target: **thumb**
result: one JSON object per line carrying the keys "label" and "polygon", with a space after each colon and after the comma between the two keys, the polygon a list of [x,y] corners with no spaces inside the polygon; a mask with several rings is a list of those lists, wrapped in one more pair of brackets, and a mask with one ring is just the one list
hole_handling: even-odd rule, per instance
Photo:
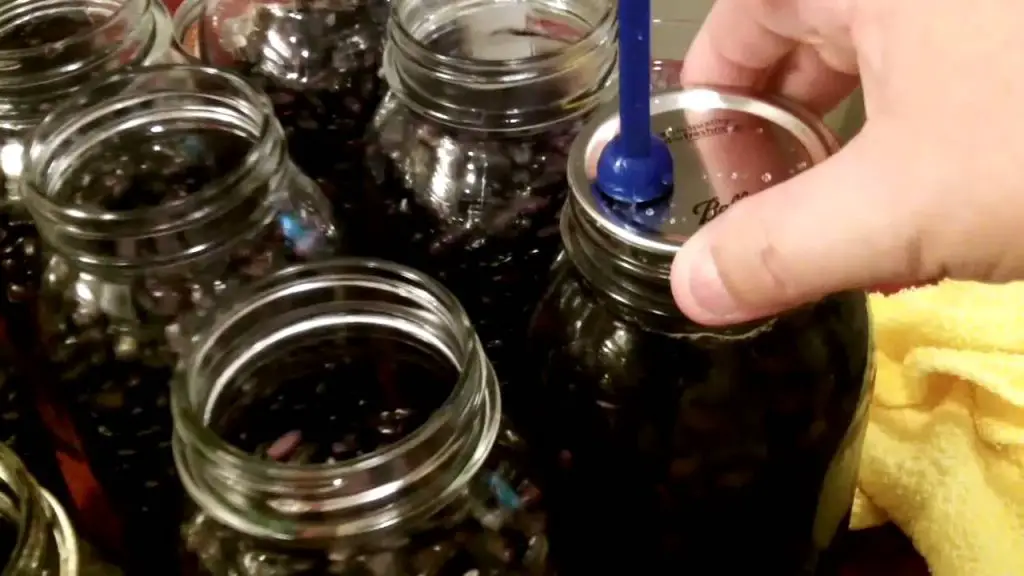
{"label": "thumb", "polygon": [[671,276],[673,295],[681,310],[694,321],[710,325],[735,323],[773,314],[842,290],[888,283],[920,281],[942,269],[931,270],[922,264],[921,220],[929,215],[919,199],[927,191],[905,186],[901,181],[908,170],[891,170],[895,165],[881,139],[868,125],[847,147],[825,162],[793,178],[740,201],[685,242],[674,261]]}

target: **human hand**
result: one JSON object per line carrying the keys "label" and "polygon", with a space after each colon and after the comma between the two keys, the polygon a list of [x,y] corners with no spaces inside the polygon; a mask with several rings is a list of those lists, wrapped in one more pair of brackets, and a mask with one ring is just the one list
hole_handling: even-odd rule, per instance
{"label": "human hand", "polygon": [[682,75],[685,83],[737,86],[786,95],[823,114],[848,94],[860,78],[868,119],[862,131],[838,155],[788,181],[738,202],[685,243],[672,266],[672,289],[678,305],[692,320],[711,325],[728,324],[772,314],[841,290],[893,284],[912,284],[946,277],[992,281],[1024,279],[1024,53],[1019,48],[1024,4],[1015,0],[934,0],[928,4],[882,0],[718,0],[689,52]]}

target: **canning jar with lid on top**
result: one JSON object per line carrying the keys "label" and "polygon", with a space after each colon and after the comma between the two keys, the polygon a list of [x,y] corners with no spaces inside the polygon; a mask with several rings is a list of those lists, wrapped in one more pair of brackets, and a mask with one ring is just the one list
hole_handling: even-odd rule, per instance
{"label": "canning jar with lid on top", "polygon": [[98,515],[82,512],[81,521],[98,534],[122,528],[122,547],[132,571],[171,571],[181,511],[182,494],[172,460],[169,384],[179,351],[194,334],[190,323],[211,309],[223,292],[293,263],[335,254],[337,238],[326,199],[288,158],[283,134],[267,99],[239,76],[209,68],[173,65],[118,72],[85,88],[44,120],[28,143],[24,178],[25,204],[35,218],[49,258],[42,279],[39,300],[39,329],[49,374],[45,381],[58,409],[74,424],[63,441],[78,448],[75,456],[88,468],[119,522],[101,524]]}
{"label": "canning jar with lid on top", "polygon": [[379,108],[368,142],[367,159],[373,181],[366,187],[366,210],[373,235],[369,244],[373,254],[404,263],[436,277],[461,299],[501,377],[524,330],[529,312],[541,293],[560,244],[557,234],[557,215],[566,197],[565,163],[572,138],[596,107],[613,99],[617,57],[615,2],[594,0],[500,2],[495,0],[392,0],[384,68],[391,92]]}
{"label": "canning jar with lid on top", "polygon": [[196,11],[197,37],[196,54],[203,63],[234,70],[243,75],[269,95],[277,115],[287,134],[290,152],[297,165],[314,179],[332,202],[339,217],[350,216],[352,196],[362,182],[364,133],[385,90],[380,70],[383,47],[383,25],[387,15],[387,0],[206,0],[204,8]]}
{"label": "canning jar with lid on top", "polygon": [[838,145],[819,121],[789,105],[756,99],[737,92],[695,88],[659,94],[652,99],[652,127],[669,143],[674,165],[674,189],[668,197],[638,205],[617,203],[601,193],[593,174],[604,145],[619,131],[617,114],[596,119],[575,143],[569,165],[572,194],[561,219],[566,255],[533,319],[530,335],[534,352],[520,362],[520,376],[505,390],[509,415],[521,422],[548,501],[552,560],[559,574],[686,572],[696,575],[769,573],[790,575],[835,575],[837,547],[848,527],[874,371],[866,295],[858,292],[840,293],[770,319],[727,328],[704,327],[691,322],[675,308],[669,285],[670,263],[681,242],[730,206],[825,159]]}
{"label": "canning jar with lid on top", "polygon": [[293,267],[256,283],[246,295],[235,297],[233,307],[222,309],[191,350],[172,392],[175,458],[182,481],[197,507],[182,531],[187,547],[213,576],[336,574],[344,576],[461,576],[468,574],[547,576],[546,519],[540,493],[527,471],[525,445],[502,415],[497,379],[464,312],[450,292],[417,271],[380,260],[343,259]]}
{"label": "canning jar with lid on top", "polygon": [[161,62],[173,56],[170,18],[160,0],[60,0],[49,2],[33,0],[13,0],[0,5],[0,315],[7,319],[9,329],[23,334],[29,328],[32,302],[41,265],[37,234],[19,199],[18,181],[22,171],[22,153],[24,136],[58,103],[74,93],[84,84],[108,71],[129,65]]}

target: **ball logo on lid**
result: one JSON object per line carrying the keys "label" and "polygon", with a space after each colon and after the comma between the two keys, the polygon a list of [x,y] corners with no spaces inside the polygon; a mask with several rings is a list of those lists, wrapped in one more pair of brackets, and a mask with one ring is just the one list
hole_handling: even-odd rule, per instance
{"label": "ball logo on lid", "polygon": [[742,191],[734,196],[730,201],[723,203],[717,197],[702,201],[695,204],[692,211],[694,215],[698,217],[698,224],[702,226],[706,224],[724,212],[730,207],[740,200],[750,195],[750,191]]}

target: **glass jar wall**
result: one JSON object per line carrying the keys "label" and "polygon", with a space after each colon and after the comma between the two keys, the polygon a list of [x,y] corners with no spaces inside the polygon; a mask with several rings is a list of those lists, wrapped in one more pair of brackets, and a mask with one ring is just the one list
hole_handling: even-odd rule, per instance
{"label": "glass jar wall", "polygon": [[[15,454],[5,446],[0,445],[0,564],[2,576],[77,576],[91,573],[83,570],[77,539],[69,517],[55,498],[38,484]],[[91,567],[98,569],[99,564]]]}
{"label": "glass jar wall", "polygon": [[834,575],[837,543],[847,531],[873,374],[867,302],[864,293],[838,294],[769,320],[723,329],[698,326],[680,314],[673,302],[668,282],[670,263],[682,240],[734,203],[827,157],[837,146],[821,125],[794,109],[729,92],[698,89],[663,93],[652,100],[653,126],[671,146],[676,186],[672,196],[639,206],[612,202],[595,187],[594,173],[601,150],[618,130],[617,117],[601,118],[581,134],[569,163],[572,194],[562,216],[562,236],[567,252],[533,319],[529,339],[534,351],[522,360],[519,378],[505,389],[509,415],[519,421],[531,447],[548,506],[552,560],[560,575],[648,573]]}
{"label": "glass jar wall", "polygon": [[451,289],[467,309],[501,377],[502,367],[523,335],[530,308],[537,302],[558,249],[557,214],[566,198],[565,164],[571,140],[595,107],[613,98],[617,56],[615,3],[608,0],[498,2],[467,0],[392,0],[384,69],[391,92],[378,111],[368,141],[368,161],[372,182],[366,188],[365,214],[371,223],[370,252],[426,271]]}
{"label": "glass jar wall", "polygon": [[189,550],[199,558],[205,572],[214,576],[328,574],[351,576],[547,575],[546,521],[540,494],[525,467],[525,445],[502,415],[497,379],[468,320],[454,297],[437,283],[416,271],[383,261],[348,259],[294,267],[259,282],[220,313],[193,347],[172,396],[175,424],[174,450],[181,479],[198,508],[182,530]]}
{"label": "glass jar wall", "polygon": [[379,74],[383,47],[383,25],[387,15],[387,0],[302,0],[288,3],[245,0],[207,0],[202,16],[198,20],[198,54],[203,63],[232,69],[246,77],[269,95],[287,135],[291,155],[300,168],[313,178],[335,205],[340,218],[350,213],[352,197],[362,180],[364,133],[384,92],[384,83]]}
{"label": "glass jar wall", "polygon": [[31,301],[39,274],[38,239],[26,213],[19,207],[17,182],[22,171],[22,140],[25,133],[59,102],[71,95],[85,83],[107,71],[133,64],[161,62],[172,56],[171,21],[161,3],[149,0],[62,0],[42,3],[34,0],[15,0],[0,5],[0,194],[0,266],[3,296],[0,311],[16,331],[26,329],[23,305]]}
{"label": "glass jar wall", "polygon": [[39,300],[39,325],[43,346],[41,363],[51,369],[45,380],[53,409],[68,423],[63,443],[75,447],[78,467],[88,469],[116,522],[84,510],[79,517],[94,536],[117,543],[132,573],[173,573],[182,493],[172,463],[169,381],[180,350],[192,335],[191,322],[216,305],[220,293],[286,265],[335,253],[338,234],[332,225],[329,205],[311,180],[296,169],[287,155],[283,132],[266,99],[240,77],[213,69],[183,66],[161,66],[114,74],[82,90],[41,123],[28,146],[23,199],[36,221],[50,257],[43,274]]}

